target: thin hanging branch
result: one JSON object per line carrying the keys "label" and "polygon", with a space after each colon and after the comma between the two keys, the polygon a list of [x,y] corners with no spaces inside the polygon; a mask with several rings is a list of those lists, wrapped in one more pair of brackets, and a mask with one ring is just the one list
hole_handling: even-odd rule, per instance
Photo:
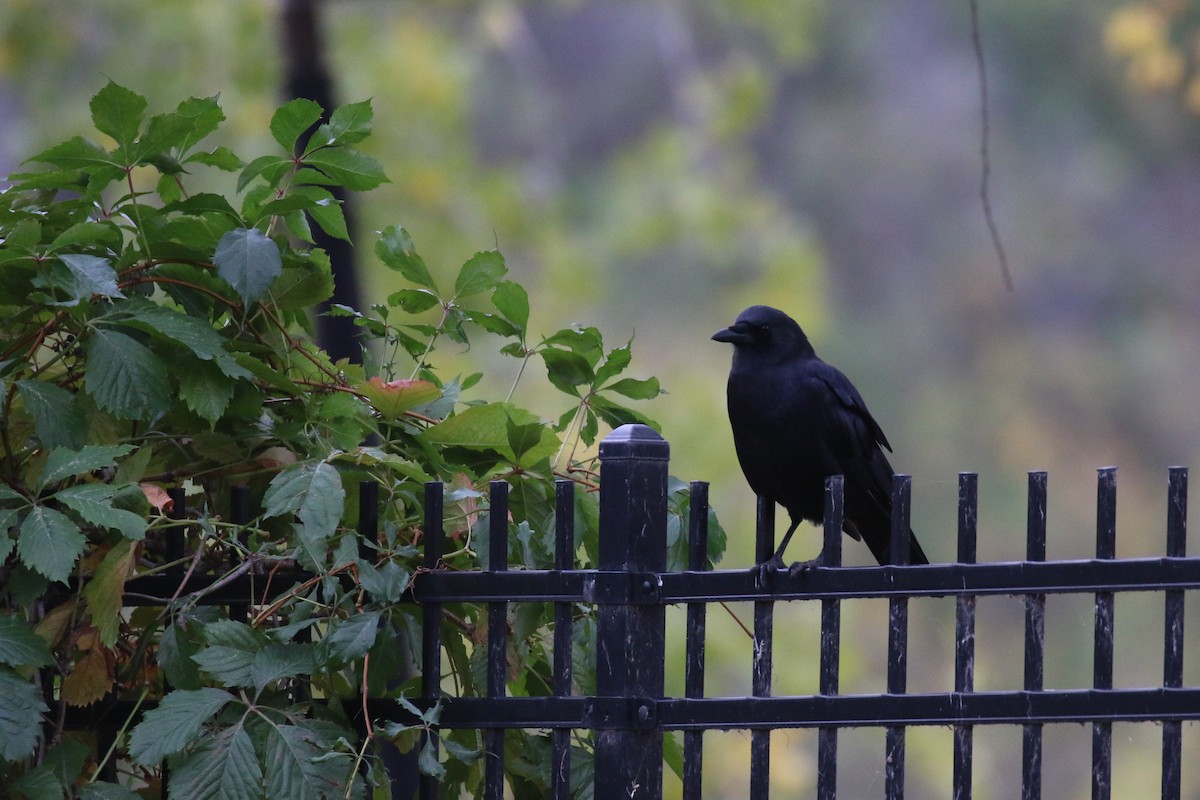
{"label": "thin hanging branch", "polygon": [[989,104],[987,75],[980,31],[978,0],[969,0],[971,16],[971,31],[979,78],[981,105],[981,160],[982,164],[980,196],[986,222],[1001,268],[1006,287],[1011,292],[1015,288],[1008,265],[1008,261],[994,217],[990,196],[990,176],[991,170],[989,146],[990,132]]}

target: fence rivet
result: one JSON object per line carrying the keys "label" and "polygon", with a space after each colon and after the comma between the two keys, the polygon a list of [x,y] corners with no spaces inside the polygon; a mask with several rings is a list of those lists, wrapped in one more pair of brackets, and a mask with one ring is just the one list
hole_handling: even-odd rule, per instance
{"label": "fence rivet", "polygon": [[651,714],[650,710],[645,704],[639,705],[637,714],[640,722],[647,722],[650,718]]}

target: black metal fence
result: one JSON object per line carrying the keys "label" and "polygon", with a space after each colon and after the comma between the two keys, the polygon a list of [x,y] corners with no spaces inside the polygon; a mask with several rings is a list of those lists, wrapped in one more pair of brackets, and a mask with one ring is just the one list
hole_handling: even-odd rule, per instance
{"label": "black metal fence", "polygon": [[[507,569],[507,483],[492,483],[488,571],[439,571],[443,534],[443,487],[436,483],[425,486],[424,567],[414,580],[412,598],[423,610],[421,707],[442,704],[439,727],[482,729],[485,748],[485,797],[498,800],[504,796],[504,731],[516,728],[550,730],[553,744],[552,797],[571,798],[571,730],[594,730],[595,799],[660,798],[663,790],[663,739],[666,732],[683,732],[683,798],[701,798],[705,731],[750,730],[749,800],[769,798],[771,730],[790,728],[817,730],[816,797],[837,798],[838,733],[847,727],[884,729],[886,750],[878,754],[888,800],[905,797],[905,734],[911,726],[944,726],[953,729],[953,798],[972,798],[975,726],[1022,726],[1022,798],[1041,798],[1044,724],[1083,723],[1092,728],[1092,798],[1111,797],[1113,722],[1154,722],[1162,727],[1162,798],[1181,798],[1183,722],[1200,719],[1200,687],[1184,684],[1184,592],[1200,587],[1200,559],[1185,556],[1187,469],[1170,469],[1165,557],[1115,560],[1115,472],[1100,470],[1095,559],[1046,562],[1046,474],[1030,473],[1026,561],[976,564],[977,479],[973,473],[959,476],[957,563],[922,566],[841,567],[842,486],[840,477],[827,482],[823,565],[798,574],[772,573],[760,588],[750,569],[707,571],[707,484],[692,483],[688,571],[667,573],[668,443],[644,425],[620,428],[601,443],[599,569],[574,570],[573,483],[560,482],[557,491],[555,570]],[[1113,688],[1114,596],[1120,592],[1161,592],[1166,607],[1162,685],[1144,688]],[[1094,595],[1094,682],[1090,688],[1044,690],[1045,608],[1047,594]],[[975,691],[976,597],[999,595],[1023,597],[1025,608],[1024,685],[1019,691]],[[885,598],[889,601],[886,692],[875,694],[839,694],[841,601],[854,598]],[[705,694],[706,609],[710,603],[751,600],[754,610],[751,697],[710,697]],[[772,696],[773,614],[777,602],[820,601],[819,693],[800,696]],[[934,693],[907,693],[909,599],[921,597],[954,598],[954,688]],[[506,696],[507,614],[513,602],[555,603],[551,697]],[[441,677],[443,605],[464,602],[488,604],[486,697],[448,697]],[[572,695],[572,610],[577,603],[597,608],[595,696]],[[665,696],[666,606],[686,605],[685,696]],[[135,579],[127,586],[127,604],[161,604],[180,588],[178,574]],[[76,724],[112,737],[117,723],[135,712],[126,701],[74,711]],[[910,478],[897,475],[893,486],[894,531],[909,529]],[[759,502],[756,547],[760,560],[773,553],[774,506]],[[235,616],[248,595],[235,579],[209,589],[205,603],[228,605]],[[374,536],[376,494],[364,488],[359,532]],[[408,717],[395,701],[371,700],[372,715]],[[904,564],[908,536],[893,536],[893,563]],[[245,495],[234,497],[233,521],[249,522]],[[436,780],[424,777],[418,790],[421,800],[437,797]],[[170,558],[182,558],[182,536],[167,543]],[[279,575],[277,590],[305,576]]]}
{"label": "black metal fence", "polygon": [[[702,737],[707,730],[751,730],[750,800],[765,800],[769,794],[771,730],[783,728],[818,729],[817,798],[836,798],[838,731],[850,727],[885,728],[884,796],[896,800],[905,796],[905,732],[912,726],[950,726],[953,730],[953,797],[972,798],[973,730],[980,725],[1023,726],[1022,798],[1041,798],[1044,724],[1083,723],[1092,727],[1092,798],[1111,797],[1113,722],[1155,722],[1162,726],[1162,798],[1181,797],[1182,722],[1200,719],[1200,687],[1183,685],[1184,591],[1200,587],[1200,559],[1185,557],[1187,469],[1170,469],[1165,557],[1115,560],[1116,516],[1115,470],[1099,471],[1095,559],[1047,562],[1046,556],[1046,474],[1030,474],[1026,561],[1012,563],[976,564],[977,479],[974,474],[959,475],[958,562],[925,566],[841,567],[842,479],[831,478],[827,487],[823,566],[795,575],[776,572],[760,590],[749,570],[705,571],[707,486],[693,483],[688,572],[665,573],[668,444],[647,427],[626,425],[601,443],[601,533],[599,570],[572,570],[571,484],[560,484],[556,571],[506,570],[505,484],[492,486],[491,570],[474,573],[437,572],[442,487],[428,486],[426,565],[413,596],[425,609],[424,701],[443,703],[442,726],[485,729],[488,798],[503,798],[503,730],[518,727],[555,730],[555,799],[569,798],[570,753],[565,732],[578,728],[595,730],[595,798],[661,798],[664,732],[684,732],[683,797],[701,798]],[[1165,605],[1163,685],[1147,688],[1113,688],[1114,595],[1134,591],[1163,593]],[[507,602],[556,602],[554,697],[505,697],[504,668]],[[1091,688],[1044,690],[1045,596],[1061,592],[1094,595],[1094,680]],[[976,597],[1018,595],[1025,599],[1024,687],[1013,691],[974,691]],[[867,695],[839,695],[840,602],[850,598],[889,599],[887,692]],[[489,602],[487,698],[445,697],[439,677],[440,604],[463,601]],[[706,697],[704,691],[706,605],[731,600],[754,601],[752,697]],[[821,602],[820,693],[808,696],[772,697],[772,617],[776,602]],[[956,597],[955,653],[954,688],[943,693],[906,693],[909,598]],[[595,697],[571,696],[571,604],[592,603],[599,609]],[[686,676],[684,697],[664,697],[665,606],[687,606]],[[907,530],[911,481],[897,475],[893,486],[894,530]],[[760,559],[773,553],[773,505],[759,503],[757,548]],[[904,564],[908,536],[893,536],[893,563]],[[437,786],[425,784],[421,798],[434,798]]]}

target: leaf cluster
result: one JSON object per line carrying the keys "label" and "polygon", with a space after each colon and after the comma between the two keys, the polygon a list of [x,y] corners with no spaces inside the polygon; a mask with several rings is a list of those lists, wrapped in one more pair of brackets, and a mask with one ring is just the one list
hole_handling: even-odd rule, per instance
{"label": "leaf cluster", "polygon": [[[429,710],[414,725],[368,720],[364,736],[344,710],[365,697],[410,697],[420,618],[405,596],[418,561],[424,483],[446,483],[447,568],[477,569],[487,551],[489,480],[510,482],[510,563],[535,569],[552,567],[555,479],[575,480],[579,564],[595,563],[598,519],[596,471],[577,457],[605,425],[651,421],[627,403],[659,395],[658,380],[627,377],[632,344],[607,349],[597,328],[577,327],[537,338],[531,333],[529,300],[497,251],[478,252],[450,276],[425,264],[407,231],[396,225],[379,234],[373,252],[404,286],[370,310],[333,309],[354,318],[364,337],[364,363],[334,362],[313,340],[311,309],[332,296],[333,278],[327,254],[312,245],[313,225],[336,238],[350,238],[334,189],[368,190],[387,180],[379,164],[355,147],[372,132],[371,103],[351,103],[328,114],[310,100],[289,101],[273,115],[269,129],[280,151],[245,162],[229,149],[204,144],[225,118],[216,98],[185,100],[172,112],[150,115],[144,97],[111,82],[90,103],[98,142],[76,136],[29,159],[45,168],[13,175],[0,204],[0,472],[0,771],[19,796],[135,797],[132,788],[158,786],[168,773],[171,797],[355,797],[386,790],[388,777],[374,749],[385,738],[409,749],[437,719]],[[542,604],[513,604],[509,693],[546,694],[553,615]],[[461,695],[480,691],[486,616],[478,606],[447,606],[447,679]],[[480,396],[480,375],[446,377],[437,364],[441,347],[466,347],[481,337],[514,361],[516,377],[506,398]],[[476,733],[461,731],[443,735],[443,757],[422,750],[420,768],[441,778],[447,794],[478,790],[482,776]],[[93,752],[64,727],[65,710],[115,698],[138,702],[110,753]],[[544,420],[512,401],[533,359],[541,359],[549,388],[562,394],[564,411]],[[199,574],[215,586],[249,575],[262,576],[261,588],[235,618],[186,584]],[[544,736],[521,731],[513,783],[522,797],[542,797],[549,779],[535,764]],[[177,589],[157,605],[126,606],[128,581],[153,575],[178,577]],[[380,536],[369,541],[357,533],[358,492],[367,480],[381,487]],[[574,655],[581,689],[589,683],[595,636],[589,609],[579,608]],[[263,510],[236,525],[229,497],[232,485],[245,486]],[[197,173],[229,173],[230,195],[190,191]],[[269,576],[284,568],[311,576],[286,589],[271,589]],[[674,530],[686,516],[687,487],[672,486]],[[578,764],[589,765],[590,738],[580,735]],[[181,487],[189,508],[175,507],[168,487]],[[116,784],[97,779],[109,763],[119,770]],[[183,527],[184,551],[168,545]],[[724,549],[718,527],[713,558]]]}

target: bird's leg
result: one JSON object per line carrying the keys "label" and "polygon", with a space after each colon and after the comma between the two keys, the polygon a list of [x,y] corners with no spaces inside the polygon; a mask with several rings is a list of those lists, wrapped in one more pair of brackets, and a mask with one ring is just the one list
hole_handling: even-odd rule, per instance
{"label": "bird's leg", "polygon": [[[780,544],[771,558],[755,566],[755,585],[760,588],[767,585],[769,573],[784,570],[783,554],[795,530],[798,526],[800,519],[796,517],[791,523]],[[812,562],[798,562],[787,569],[790,574],[795,574],[819,563],[819,559]]]}

